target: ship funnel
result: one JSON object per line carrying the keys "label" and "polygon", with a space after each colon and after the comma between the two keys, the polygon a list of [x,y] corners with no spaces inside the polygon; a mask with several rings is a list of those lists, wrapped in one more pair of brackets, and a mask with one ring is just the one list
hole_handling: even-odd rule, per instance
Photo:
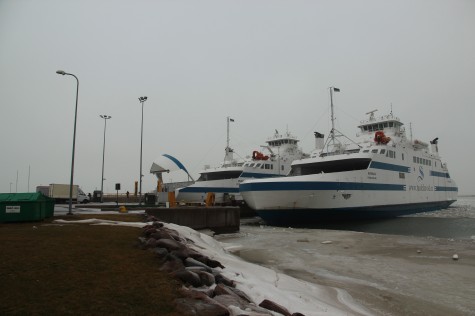
{"label": "ship funnel", "polygon": [[227,163],[232,163],[234,159],[233,155],[233,151],[234,152],[232,148],[228,147],[226,147],[225,150],[225,155],[224,162]]}
{"label": "ship funnel", "polygon": [[438,137],[436,138],[431,141],[430,140],[431,148],[431,152],[434,153],[438,153]]}
{"label": "ship funnel", "polygon": [[315,148],[316,150],[320,150],[324,148],[324,134],[322,134],[318,132],[314,132],[315,138]]}

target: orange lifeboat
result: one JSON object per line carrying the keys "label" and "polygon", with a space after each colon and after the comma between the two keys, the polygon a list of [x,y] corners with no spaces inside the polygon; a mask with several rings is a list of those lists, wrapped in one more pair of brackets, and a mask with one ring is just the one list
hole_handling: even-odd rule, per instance
{"label": "orange lifeboat", "polygon": [[374,141],[378,144],[386,144],[392,139],[389,137],[385,136],[384,132],[382,131],[377,131],[375,134]]}
{"label": "orange lifeboat", "polygon": [[252,159],[255,160],[268,160],[269,158],[269,156],[262,154],[263,153],[257,151],[253,151]]}

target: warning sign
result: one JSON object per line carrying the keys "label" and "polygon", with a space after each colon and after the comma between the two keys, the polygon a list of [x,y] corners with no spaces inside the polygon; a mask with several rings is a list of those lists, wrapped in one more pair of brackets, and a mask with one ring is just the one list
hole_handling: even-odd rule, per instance
{"label": "warning sign", "polygon": [[6,206],[6,213],[20,213],[20,208],[22,207],[18,206]]}

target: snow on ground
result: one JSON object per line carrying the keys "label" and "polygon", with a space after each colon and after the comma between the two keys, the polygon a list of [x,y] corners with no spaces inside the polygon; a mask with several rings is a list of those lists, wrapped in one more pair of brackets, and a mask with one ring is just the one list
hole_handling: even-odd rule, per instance
{"label": "snow on ground", "polygon": [[[286,307],[290,312],[300,312],[307,316],[318,315],[355,315],[359,314],[368,315],[372,314],[368,310],[356,303],[345,290],[317,285],[309,282],[303,281],[258,265],[247,262],[229,252],[231,249],[235,250],[236,245],[222,243],[209,236],[187,227],[165,223],[165,227],[175,230],[184,237],[193,241],[192,248],[213,259],[220,261],[226,268],[222,270],[223,275],[235,281],[238,289],[242,290],[258,304],[264,300],[268,299]],[[136,223],[91,219],[86,220],[74,221],[55,220],[56,223],[83,223],[95,225],[116,225],[136,227],[141,228],[148,223]]]}

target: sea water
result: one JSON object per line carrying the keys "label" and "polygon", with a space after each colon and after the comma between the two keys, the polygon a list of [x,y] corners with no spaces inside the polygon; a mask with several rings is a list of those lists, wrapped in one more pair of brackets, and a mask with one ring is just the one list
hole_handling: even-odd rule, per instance
{"label": "sea water", "polygon": [[[218,240],[238,246],[235,254],[245,260],[308,282],[327,285],[347,291],[356,301],[382,315],[475,315],[475,286],[475,196],[462,196],[450,207],[442,210],[383,220],[323,223],[308,228],[276,227],[268,226],[258,218],[241,220],[241,229],[239,233],[226,236],[215,236]],[[459,260],[453,260],[454,253],[458,255]]]}
{"label": "sea water", "polygon": [[[450,238],[459,239],[471,239],[475,240],[475,196],[462,196],[453,204],[448,208],[442,210],[427,212],[387,219],[350,221],[326,222],[315,224],[307,228],[349,231],[383,234],[428,237]],[[241,225],[266,224],[257,219],[253,220],[245,219],[241,221]]]}

